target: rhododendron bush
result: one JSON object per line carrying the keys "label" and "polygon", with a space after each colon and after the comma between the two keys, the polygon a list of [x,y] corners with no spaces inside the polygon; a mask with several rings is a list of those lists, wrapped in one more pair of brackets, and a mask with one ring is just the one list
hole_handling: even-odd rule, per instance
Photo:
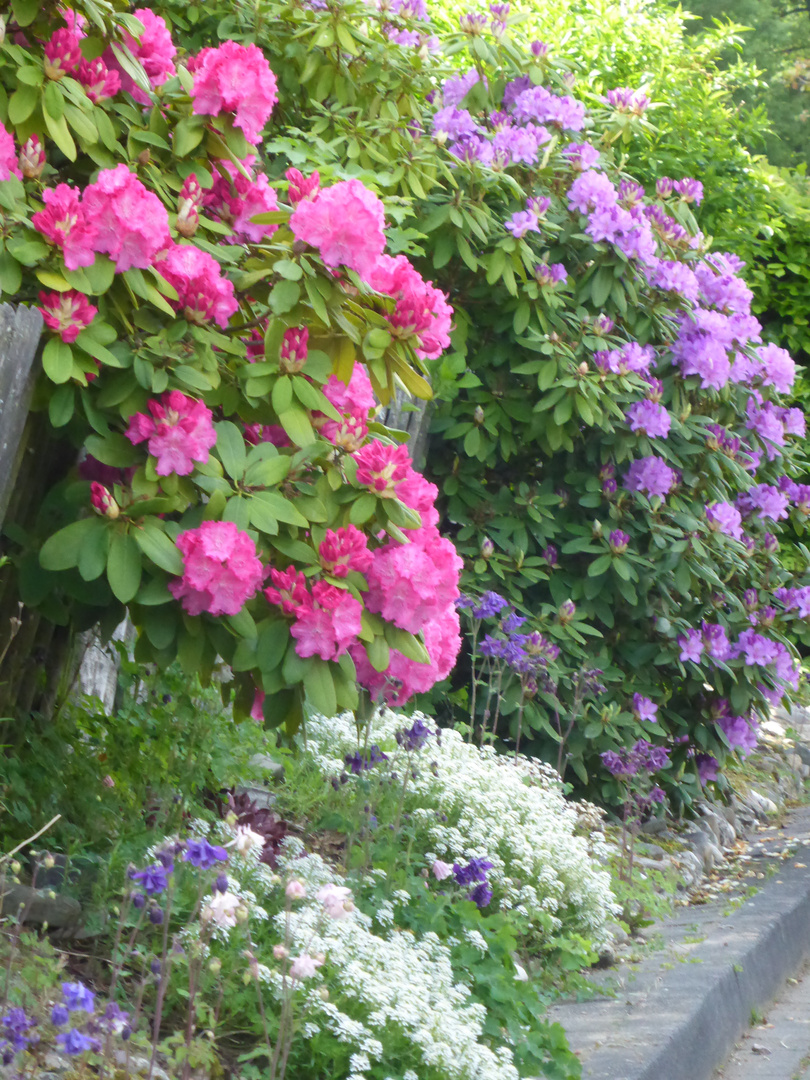
{"label": "rhododendron bush", "polygon": [[[660,782],[689,800],[730,750],[746,751],[771,703],[793,688],[797,674],[789,643],[792,625],[804,618],[803,583],[791,581],[780,560],[779,534],[785,520],[805,518],[809,505],[796,454],[806,421],[787,398],[796,374],[790,356],[765,341],[738,258],[713,247],[699,227],[705,180],[668,153],[666,174],[649,161],[643,184],[622,168],[624,147],[643,160],[659,112],[649,87],[604,80],[597,63],[580,73],[576,57],[520,35],[520,12],[503,5],[471,11],[439,39],[421,4],[370,5],[347,0],[328,4],[269,3],[257,15],[245,7],[212,9],[204,25],[191,26],[174,1],[162,6],[193,39],[218,32],[215,20],[296,67],[300,80],[278,81],[281,106],[291,123],[269,145],[303,173],[328,161],[347,178],[374,173],[381,188],[397,197],[397,253],[379,263],[379,281],[399,281],[392,331],[427,289],[415,290],[392,263],[405,252],[455,309],[453,348],[436,359],[430,333],[420,344],[438,399],[426,469],[443,492],[437,508],[466,564],[466,592],[498,591],[525,622],[487,645],[504,669],[501,737],[513,738],[522,719],[522,749],[558,760],[556,714],[573,715],[581,673],[597,670],[602,691],[577,714],[564,752],[580,781],[613,798],[618,790],[598,755],[644,739],[670,747],[670,763]],[[397,482],[397,461],[362,466],[378,494]],[[382,614],[397,600],[383,558],[370,580],[381,582]],[[333,215],[325,203],[319,212],[308,211],[299,236],[311,238]],[[554,647],[555,658],[540,664],[530,650],[537,632]],[[465,672],[459,671],[454,702],[465,703]],[[359,250],[357,272],[373,252]]]}
{"label": "rhododendron bush", "polygon": [[421,276],[405,256],[387,254],[386,215],[379,195],[358,179],[323,181],[315,170],[287,170],[262,155],[262,142],[277,102],[277,75],[258,46],[228,39],[199,48],[178,41],[158,8],[120,12],[113,4],[87,2],[69,6],[13,3],[0,53],[0,198],[5,220],[0,286],[5,297],[39,306],[46,324],[37,407],[75,450],[64,453],[65,478],[48,498],[40,551],[21,558],[20,596],[55,620],[85,627],[102,618],[110,626],[127,605],[140,632],[136,656],[163,664],[178,656],[187,670],[206,674],[221,655],[237,672],[237,710],[296,727],[306,702],[325,713],[357,705],[357,680],[378,696],[402,702],[448,675],[461,643],[455,601],[461,561],[437,529],[436,488],[415,471],[408,452],[375,417],[396,386],[427,398],[425,358],[436,359],[448,345],[452,310],[444,294]]}

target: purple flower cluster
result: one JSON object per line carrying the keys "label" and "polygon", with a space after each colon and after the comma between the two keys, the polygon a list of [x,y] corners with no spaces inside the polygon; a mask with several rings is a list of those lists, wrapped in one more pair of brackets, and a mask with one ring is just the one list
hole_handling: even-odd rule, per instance
{"label": "purple flower cluster", "polygon": [[670,763],[669,751],[666,747],[654,745],[643,739],[639,739],[631,749],[623,748],[618,751],[603,751],[600,756],[605,768],[615,777],[632,778],[643,772],[652,773],[665,769]]}
{"label": "purple flower cluster", "polygon": [[482,619],[495,617],[505,608],[509,606],[508,601],[499,594],[493,591],[488,591],[478,600],[468,594],[463,594],[456,600],[455,605],[458,610],[468,610],[473,619]]}
{"label": "purple flower cluster", "polygon": [[414,752],[420,750],[424,746],[428,739],[435,732],[423,721],[417,719],[410,728],[400,730],[395,733],[395,738],[399,746],[403,747],[407,752]]}
{"label": "purple flower cluster", "polygon": [[346,754],[344,759],[346,767],[352,774],[359,775],[363,772],[371,769],[376,765],[389,760],[388,756],[380,750],[376,744],[372,744],[367,755],[363,755],[358,751],[353,754]]}
{"label": "purple flower cluster", "polygon": [[632,710],[637,719],[641,721],[652,722],[656,722],[657,718],[658,706],[651,699],[644,696],[637,692],[633,694],[632,706]]}
{"label": "purple flower cluster", "polygon": [[631,373],[646,375],[655,360],[655,353],[651,346],[642,346],[635,342],[630,342],[621,349],[607,351],[601,350],[594,353],[594,363],[600,371],[623,375]]}
{"label": "purple flower cluster", "polygon": [[624,485],[627,490],[643,492],[651,498],[656,496],[663,499],[670,492],[677,482],[677,473],[661,459],[652,454],[632,463],[625,477]]}
{"label": "purple flower cluster", "polygon": [[642,91],[627,87],[619,87],[608,90],[604,100],[610,105],[620,112],[642,115],[650,105],[649,97]]}
{"label": "purple flower cluster", "polygon": [[713,706],[712,713],[714,720],[725,736],[731,748],[740,750],[743,757],[748,756],[757,746],[758,726],[753,718],[733,715],[728,700],[720,699]]}
{"label": "purple flower cluster", "polygon": [[563,264],[552,264],[540,263],[535,268],[535,277],[539,284],[549,286],[554,286],[564,283],[568,277],[566,269]]}
{"label": "purple flower cluster", "polygon": [[706,513],[707,523],[712,531],[720,532],[736,540],[743,540],[743,531],[741,526],[742,520],[740,512],[733,506],[726,502],[715,502],[706,507]]}
{"label": "purple flower cluster", "polygon": [[624,414],[632,432],[637,432],[641,431],[651,437],[657,437],[666,438],[669,434],[671,426],[671,418],[668,412],[662,405],[649,400],[642,400],[632,404]]}
{"label": "purple flower cluster", "polygon": [[487,882],[487,873],[493,865],[488,859],[471,858],[465,867],[457,863],[453,863],[453,874],[458,886],[473,886],[467,897],[474,902],[481,909],[487,906],[492,898],[492,891]]}

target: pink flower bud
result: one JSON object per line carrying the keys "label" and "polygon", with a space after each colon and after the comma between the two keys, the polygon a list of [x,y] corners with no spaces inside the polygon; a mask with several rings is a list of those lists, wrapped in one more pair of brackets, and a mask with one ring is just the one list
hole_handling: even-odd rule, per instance
{"label": "pink flower bud", "polygon": [[109,774],[104,777],[102,782],[106,787],[111,788],[115,788],[115,781]]}
{"label": "pink flower bud", "polygon": [[445,879],[452,875],[452,865],[438,859],[434,861],[431,869],[435,878],[440,881]]}
{"label": "pink flower bud", "polygon": [[303,367],[306,361],[308,353],[308,328],[304,327],[292,328],[285,331],[280,352],[280,369],[286,373],[293,374],[299,372]]}
{"label": "pink flower bud", "polygon": [[487,537],[485,537],[481,544],[480,553],[483,559],[491,559],[495,550],[493,541]]}
{"label": "pink flower bud", "polygon": [[25,142],[20,153],[19,164],[24,177],[30,179],[38,179],[42,174],[46,161],[44,148],[37,134],[32,134]]}
{"label": "pink flower bud", "polygon": [[276,960],[281,960],[287,958],[289,955],[289,950],[284,945],[278,944],[273,947],[273,955]]}
{"label": "pink flower bud", "polygon": [[189,238],[193,236],[199,226],[199,209],[202,204],[203,192],[195,174],[190,174],[185,181],[178,197],[177,231],[183,236]]}
{"label": "pink flower bud", "polygon": [[91,483],[91,491],[90,500],[94,510],[101,516],[105,516],[114,520],[119,516],[120,509],[112,495],[105,486],[97,482]]}
{"label": "pink flower bud", "polygon": [[56,31],[44,49],[44,69],[47,77],[56,81],[61,80],[65,75],[74,72],[82,59],[78,36],[66,27]]}
{"label": "pink flower bud", "polygon": [[306,179],[298,169],[291,168],[284,174],[289,183],[288,194],[288,199],[294,206],[305,199],[316,199],[319,189],[319,174],[316,170]]}

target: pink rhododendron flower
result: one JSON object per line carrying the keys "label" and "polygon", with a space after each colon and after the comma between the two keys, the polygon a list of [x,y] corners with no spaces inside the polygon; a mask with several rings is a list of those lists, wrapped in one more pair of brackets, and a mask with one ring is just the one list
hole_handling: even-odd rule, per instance
{"label": "pink rhododendron flower", "polygon": [[405,446],[386,444],[374,439],[353,454],[357,467],[357,481],[362,485],[369,487],[381,498],[397,498],[397,487],[405,480],[409,478],[411,470],[410,456]]}
{"label": "pink rhododendron flower", "polygon": [[245,424],[245,441],[252,445],[257,445],[262,442],[268,442],[278,447],[291,446],[289,437],[283,428],[279,425]]}
{"label": "pink rhododendron flower", "polygon": [[[274,224],[259,224],[251,221],[252,217],[275,210],[278,206],[277,192],[269,184],[267,176],[260,171],[251,178],[244,176],[232,162],[222,161],[218,167],[226,173],[216,175],[213,187],[205,193],[204,204],[212,209],[220,219],[233,229],[233,235],[227,238],[227,242],[240,244],[259,243],[277,231],[278,226]],[[252,156],[242,162],[243,166],[252,173],[252,166],[256,159]]]}
{"label": "pink rhododendron flower", "polygon": [[201,325],[212,320],[224,329],[238,307],[232,282],[222,276],[220,264],[209,254],[193,245],[173,243],[164,257],[155,263],[156,269],[178,292],[178,301],[170,301],[175,309],[182,312],[187,320]]}
{"label": "pink rhododendron flower", "polygon": [[293,567],[289,567],[286,571],[281,571],[275,568],[270,568],[270,578],[273,586],[268,586],[264,591],[265,596],[270,603],[280,606],[286,615],[295,615],[300,607],[307,603],[308,586],[307,579],[304,574]]}
{"label": "pink rhododendron flower", "polygon": [[8,180],[11,174],[22,180],[22,173],[20,169],[13,135],[0,122],[0,181]]}
{"label": "pink rhododendron flower", "polygon": [[241,128],[248,142],[256,144],[277,100],[277,82],[261,50],[253,44],[245,46],[232,41],[227,41],[216,48],[204,48],[193,60],[189,66],[195,76],[192,97],[194,114],[217,115],[223,112],[234,113],[234,126]]}
{"label": "pink rhododendron flower", "polygon": [[54,80],[61,80],[66,74],[70,74],[76,70],[82,58],[80,50],[80,40],[77,34],[67,28],[56,30],[44,48],[44,70],[48,78]]}
{"label": "pink rhododendron flower", "polygon": [[86,187],[82,200],[85,219],[92,221],[97,230],[93,250],[107,253],[116,264],[116,271],[121,272],[134,267],[144,269],[152,265],[158,253],[166,249],[171,244],[167,211],[156,195],[148,191],[138,178],[122,163],[114,168],[101,171],[95,183]]}
{"label": "pink rhododendron flower", "polygon": [[95,104],[115,96],[121,89],[121,78],[118,71],[109,68],[102,57],[90,61],[84,60],[80,62],[77,74],[78,81],[82,84],[89,99]]}
{"label": "pink rhododendron flower", "polygon": [[105,516],[114,520],[119,516],[120,510],[116,501],[111,493],[103,484],[96,482],[92,482],[90,488],[90,502],[95,512],[101,516]]}
{"label": "pink rhododendron flower", "polygon": [[189,475],[193,470],[195,461],[203,464],[208,461],[210,449],[216,444],[216,434],[213,427],[211,411],[201,402],[190,398],[179,391],[173,390],[163,394],[160,402],[153,399],[149,401],[148,406],[151,416],[141,413],[134,414],[130,419],[126,435],[134,445],[147,441],[148,452],[157,459],[156,472],[160,477],[172,474]]}
{"label": "pink rhododendron flower", "polygon": [[388,621],[412,633],[418,633],[428,621],[453,604],[459,594],[458,581],[463,563],[451,542],[441,536],[435,527],[424,527],[410,532],[408,543],[403,544],[393,540],[373,552],[371,565],[365,574],[370,588],[365,595],[365,603],[368,610],[379,614]]}
{"label": "pink rhododendron flower", "polygon": [[368,549],[366,535],[353,525],[349,525],[335,530],[327,530],[325,537],[318,549],[320,562],[325,571],[338,578],[345,578],[350,571],[364,572],[371,565],[372,555]]}
{"label": "pink rhododendron flower", "polygon": [[308,354],[308,345],[309,331],[307,327],[296,327],[285,330],[280,350],[280,367],[282,371],[293,374],[298,372],[304,367]]}
{"label": "pink rhododendron flower", "polygon": [[431,483],[421,474],[411,468],[410,475],[397,487],[397,498],[407,506],[415,510],[420,514],[422,526],[437,526],[439,521],[439,515],[434,503],[438,495],[438,487]]}
{"label": "pink rhododendron flower", "polygon": [[453,310],[444,294],[429,282],[425,282],[406,257],[402,255],[395,257],[381,255],[367,280],[374,289],[396,298],[396,308],[389,318],[395,336],[417,338],[416,354],[421,358],[436,359],[449,345]]}
{"label": "pink rhododendron flower", "polygon": [[296,611],[296,620],[289,631],[295,640],[295,651],[302,658],[318,655],[325,660],[333,660],[344,654],[357,639],[361,629],[362,605],[349,592],[322,581],[316,581]]}
{"label": "pink rhododendron flower", "polygon": [[254,542],[247,533],[239,530],[234,523],[209,521],[180,534],[176,543],[184,558],[184,572],[182,578],[169,582],[169,589],[188,614],[195,615],[207,612],[213,615],[236,615],[255,594],[261,585],[264,569],[257,555]]}
{"label": "pink rhododendron flower", "polygon": [[60,184],[54,189],[45,189],[43,193],[45,209],[32,215],[32,224],[49,242],[62,249],[66,267],[71,270],[92,265],[95,258],[94,248],[97,230],[80,201],[79,192],[66,184]]}
{"label": "pink rhododendron flower", "polygon": [[307,198],[312,199],[316,198],[319,191],[320,176],[316,170],[306,179],[298,169],[291,168],[286,171],[285,176],[289,184],[288,197],[289,202],[295,205]]}
{"label": "pink rhododendron flower", "polygon": [[32,134],[22,146],[19,158],[19,164],[23,177],[27,179],[38,179],[43,172],[46,162],[45,149],[37,134]]}
{"label": "pink rhododendron flower", "polygon": [[384,222],[384,208],[381,200],[356,179],[340,182],[320,191],[315,200],[305,199],[300,201],[290,219],[290,227],[297,238],[318,249],[324,263],[331,267],[346,266],[363,276],[371,275],[385,247]]}
{"label": "pink rhododendron flower", "polygon": [[46,325],[61,337],[63,341],[69,344],[75,341],[79,333],[93,321],[98,309],[90,303],[84,295],[74,290],[63,292],[39,293],[39,309],[42,313]]}
{"label": "pink rhododendron flower", "polygon": [[325,416],[317,414],[313,416],[313,423],[323,436],[335,445],[351,453],[360,449],[368,433],[369,412],[377,406],[370,381],[363,365],[356,362],[348,385],[334,375],[330,376],[323,388],[324,394],[327,398],[343,416],[343,421],[339,422]]}
{"label": "pink rhododendron flower", "polygon": [[[174,59],[176,52],[168,25],[163,18],[147,8],[134,10],[133,14],[143,25],[144,29],[137,38],[125,31],[123,35],[124,43],[135,58],[142,66],[152,88],[163,85],[169,78],[176,74]],[[151,104],[149,97],[123,68],[112,51],[108,50],[103,56],[108,67],[115,69],[119,74],[122,88],[133,96],[140,104],[147,106]]]}

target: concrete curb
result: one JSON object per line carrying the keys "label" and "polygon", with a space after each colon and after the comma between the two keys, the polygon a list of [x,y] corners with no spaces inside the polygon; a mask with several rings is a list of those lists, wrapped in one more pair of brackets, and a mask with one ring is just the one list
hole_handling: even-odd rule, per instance
{"label": "concrete curb", "polygon": [[[571,1047],[583,1061],[583,1080],[710,1080],[714,1069],[726,1059],[741,1034],[750,1026],[752,1010],[763,1011],[810,953],[810,848],[804,847],[778,865],[774,877],[766,881],[760,891],[734,911],[727,911],[728,901],[679,911],[677,915],[654,928],[665,940],[664,950],[645,957],[639,965],[620,969],[614,997],[554,1006],[549,1017],[565,1027]],[[600,981],[610,987],[610,975]]]}

